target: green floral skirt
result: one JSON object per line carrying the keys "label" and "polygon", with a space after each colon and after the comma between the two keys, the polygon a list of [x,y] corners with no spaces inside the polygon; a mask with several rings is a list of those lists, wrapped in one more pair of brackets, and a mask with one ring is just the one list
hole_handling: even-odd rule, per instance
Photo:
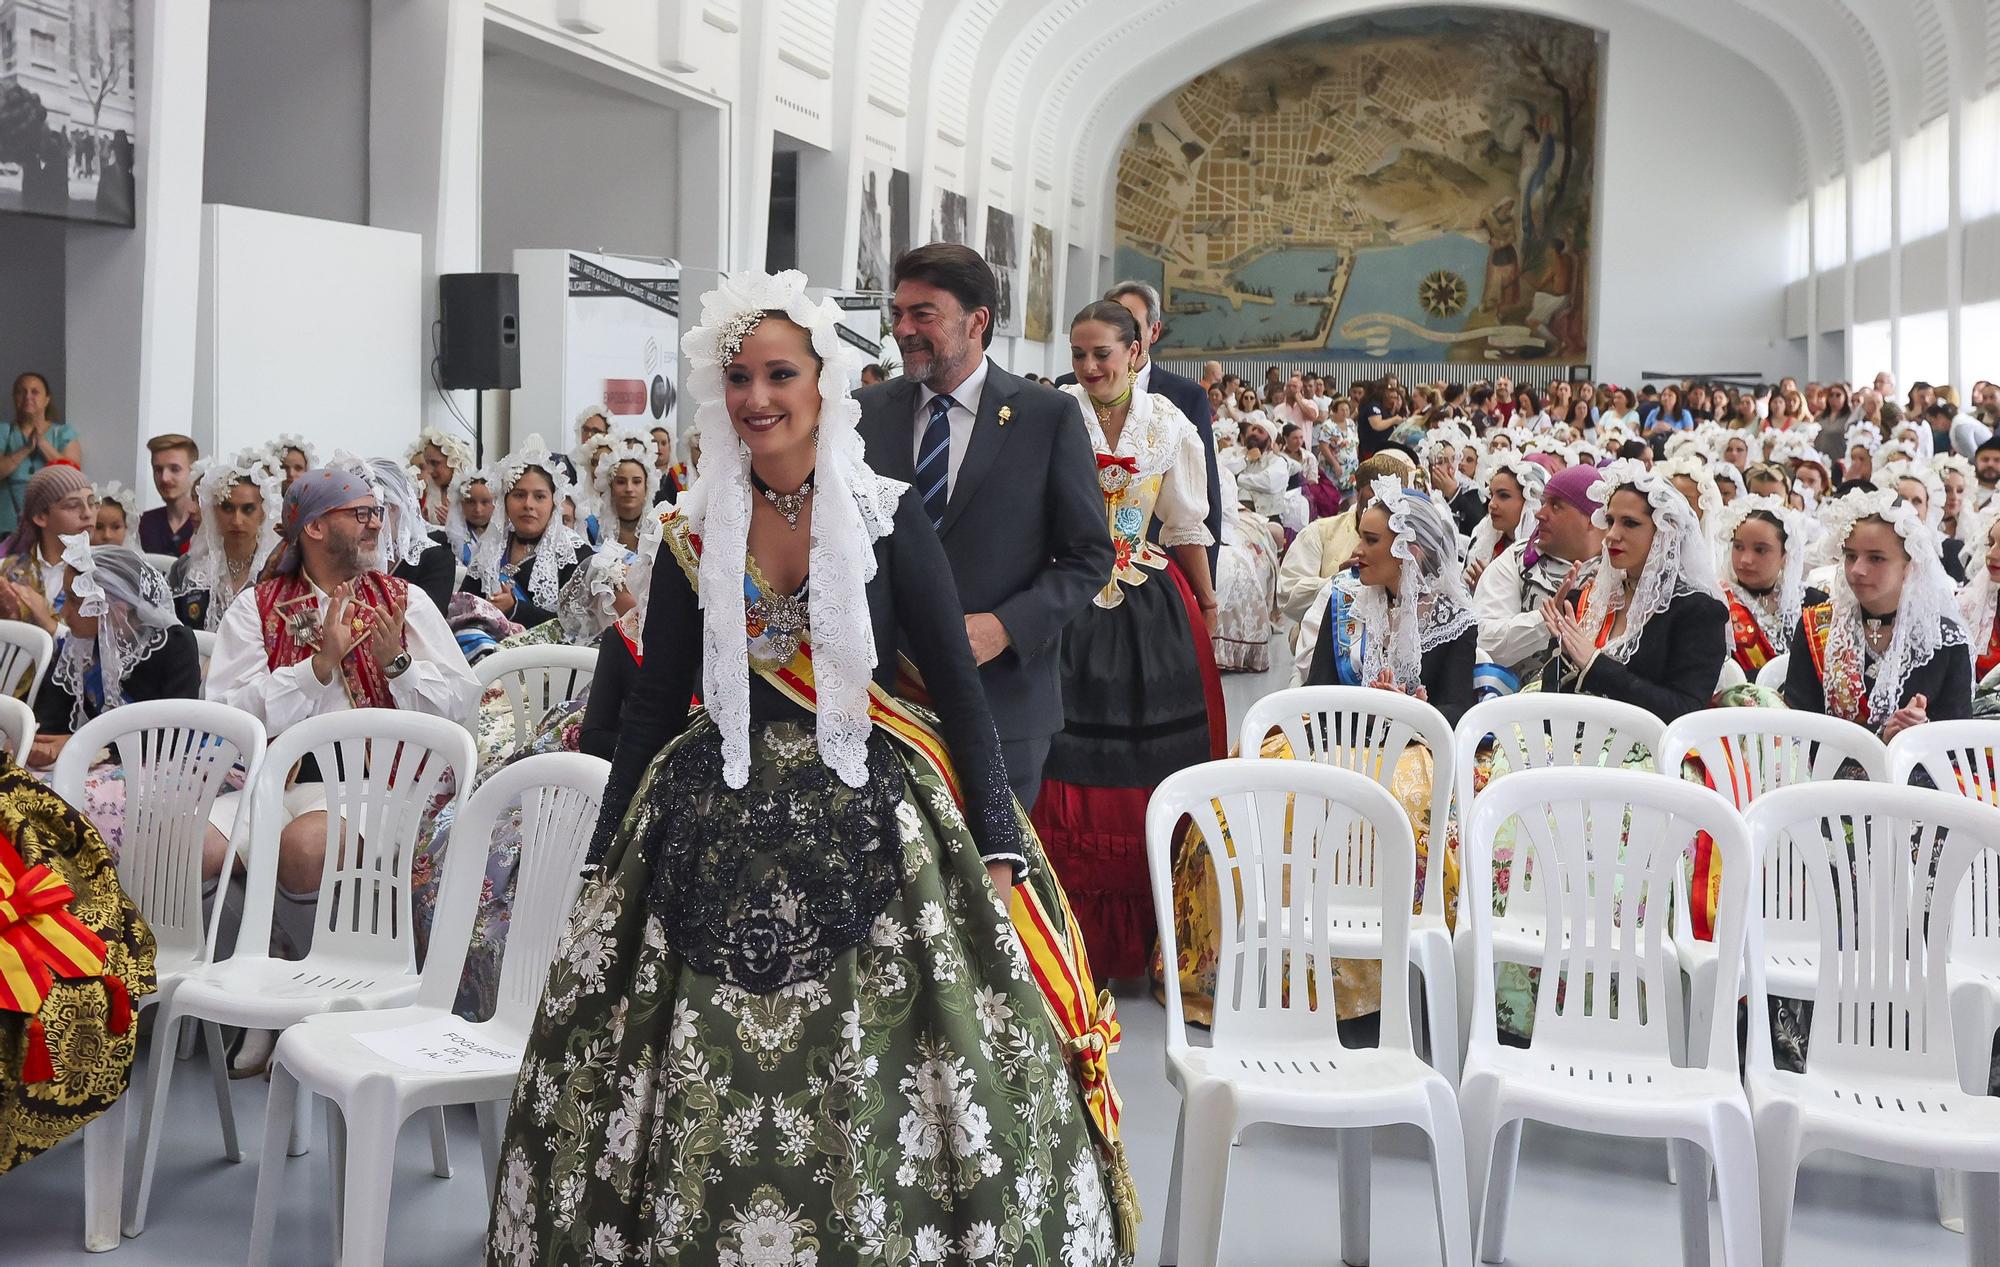
{"label": "green floral skirt", "polygon": [[[600,872],[586,884],[548,983],[509,1116],[488,1249],[489,1264],[710,1264],[794,1267],[926,1263],[1056,1264],[1083,1267],[1120,1261],[1106,1169],[1057,1034],[958,808],[933,771],[897,745],[902,795],[892,817],[901,848],[901,881],[861,944],[841,950],[823,973],[759,995],[694,970],[675,952],[649,898],[656,880],[644,841],[649,789],[719,743],[713,726],[701,720],[656,759]],[[749,786],[709,789],[716,803],[762,803],[817,756],[809,726],[780,722],[753,729]],[[1047,867],[1030,840],[1031,867]]]}

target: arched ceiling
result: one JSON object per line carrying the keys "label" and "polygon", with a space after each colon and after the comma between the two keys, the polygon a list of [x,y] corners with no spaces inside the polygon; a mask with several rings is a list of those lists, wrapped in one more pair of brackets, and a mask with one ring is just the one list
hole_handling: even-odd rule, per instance
{"label": "arched ceiling", "polygon": [[[897,60],[907,76],[913,163],[921,164],[939,137],[965,146],[971,182],[1015,181],[1022,196],[1034,180],[1061,197],[1101,182],[1127,130],[1146,108],[1200,71],[1283,34],[1336,18],[1405,5],[1387,0],[1157,0],[1141,5],[1089,4],[1078,0],[874,0],[866,5],[874,72],[892,71]],[[1457,0],[1544,14],[1607,30],[1613,39],[1643,16],[1678,25],[1770,81],[1788,105],[1799,144],[1798,185],[1804,189],[1856,165],[1943,111],[1952,96],[1975,96],[2000,72],[2000,0]]]}

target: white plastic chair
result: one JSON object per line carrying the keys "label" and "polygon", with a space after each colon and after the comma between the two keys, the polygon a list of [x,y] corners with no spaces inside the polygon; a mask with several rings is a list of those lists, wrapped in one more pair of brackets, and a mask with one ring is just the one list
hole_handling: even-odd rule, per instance
{"label": "white plastic chair", "polygon": [[1716,688],[1717,693],[1731,687],[1745,684],[1749,679],[1740,665],[1731,657],[1725,657],[1720,671]]}
{"label": "white plastic chair", "polygon": [[210,663],[217,643],[218,636],[216,632],[205,630],[193,630],[193,634],[197,647],[202,677],[205,681]]}
{"label": "white plastic chair", "polygon": [[1963,1090],[1949,994],[1950,968],[1961,941],[1973,861],[2000,844],[2000,809],[1934,791],[1847,781],[1778,790],[1757,801],[1746,814],[1759,855],[1786,853],[1808,860],[1799,878],[1818,933],[1816,1001],[1803,1073],[1776,1070],[1770,1048],[1764,956],[1752,950],[1748,987],[1749,1040],[1745,1081],[1755,1118],[1764,1216],[1764,1261],[1770,1267],[1782,1267],[1800,1159],[1826,1147],[1890,1163],[1966,1172],[1967,1263],[1982,1267],[2000,1260],[2000,1101]]}
{"label": "white plastic chair", "polygon": [[[83,813],[85,777],[97,752],[116,744],[127,793],[117,869],[120,885],[145,918],[155,938],[157,990],[133,998],[134,1015],[171,1000],[185,979],[208,962],[212,945],[203,910],[202,855],[210,808],[239,761],[254,776],[266,747],[262,722],[243,711],[213,702],[176,699],[128,703],[94,718],[78,729],[55,761],[51,784],[59,796]],[[123,1197],[127,1096],[85,1128],[85,1247],[96,1252],[119,1244],[119,1206]],[[203,1026],[226,1154],[233,1162],[241,1158],[219,1025],[210,1022]],[[161,1025],[151,1038],[155,1055],[175,1048],[175,1029]],[[7,705],[26,706],[4,698],[0,711]]]}
{"label": "white plastic chair", "polygon": [[[1463,772],[1458,789],[1460,824],[1468,823],[1475,804],[1473,776],[1478,748],[1490,738],[1495,745],[1494,780],[1517,771],[1555,767],[1621,767],[1635,748],[1643,748],[1647,758],[1656,764],[1663,725],[1655,714],[1632,705],[1593,696],[1533,692],[1496,698],[1475,705],[1462,717],[1454,735],[1457,768]],[[1538,965],[1546,935],[1532,856],[1518,849],[1511,864],[1508,900],[1494,916],[1492,938],[1494,962]],[[1453,944],[1462,1031],[1470,1037],[1474,994],[1495,990],[1493,975],[1474,976],[1472,935],[1463,911],[1467,893],[1461,884],[1461,908]]]}
{"label": "white plastic chair", "polygon": [[[1478,797],[1464,841],[1466,911],[1474,942],[1474,979],[1488,982],[1493,974],[1492,841],[1509,820],[1516,825],[1517,852],[1533,855],[1546,934],[1538,956],[1542,974],[1530,1047],[1506,1047],[1497,1040],[1493,990],[1478,990],[1460,1100],[1482,1258],[1501,1262],[1522,1122],[1530,1118],[1593,1133],[1670,1140],[1684,1173],[1695,1173],[1703,1149],[1716,1164],[1726,1262],[1732,1267],[1754,1267],[1758,1252],[1756,1157],[1749,1107],[1737,1077],[1734,1032],[1718,1028],[1707,1048],[1675,1062],[1678,967],[1666,936],[1673,876],[1697,831],[1709,833],[1723,862],[1717,907],[1718,966],[1711,1007],[1735,1002],[1748,900],[1750,850],[1742,818],[1717,793],[1649,772],[1579,769],[1525,770],[1490,784]],[[1685,1260],[1710,1261],[1706,1185],[1684,1181],[1678,1188]]]}
{"label": "white plastic chair", "polygon": [[42,682],[53,657],[54,645],[51,635],[36,625],[24,621],[0,619],[0,694],[12,695],[24,680],[28,683],[25,696],[15,695],[32,706],[35,702]]}
{"label": "white plastic chair", "polygon": [[[310,718],[275,738],[251,784],[248,829],[232,836],[231,864],[248,839],[245,905],[233,954],[192,968],[161,1010],[161,1031],[170,1034],[184,1017],[253,1029],[282,1030],[318,1012],[392,1007],[412,1002],[418,989],[409,877],[419,828],[447,779],[456,779],[451,803],[460,803],[476,769],[472,738],[461,725],[431,715],[387,709],[352,709]],[[289,771],[306,755],[314,757],[324,781],[327,803],[325,856],[311,948],[301,961],[280,960],[269,956],[285,786]],[[139,1181],[127,1207],[126,1236],[143,1231],[171,1077],[170,1043],[154,1043],[141,1133]],[[443,1169],[442,1140],[434,1134],[433,1147]]]}
{"label": "white plastic chair", "polygon": [[597,655],[595,648],[552,645],[506,648],[481,659],[473,668],[483,693],[497,683],[505,692],[514,726],[516,747],[528,743],[535,728],[552,709],[580,694],[593,678]]}
{"label": "white plastic chair", "polygon": [[[1753,708],[1717,708],[1690,713],[1668,725],[1661,742],[1664,764],[1677,773],[1686,755],[1699,757],[1710,784],[1742,812],[1761,796],[1782,787],[1831,780],[1848,763],[1869,780],[1880,782],[1888,776],[1888,753],[1870,731],[1838,718],[1789,710]],[[1752,885],[1757,916],[1764,924],[1767,978],[1781,996],[1811,1000],[1816,977],[1817,932],[1802,905],[1804,893],[1798,870],[1811,862],[1787,854],[1765,860],[1765,868]],[[1676,875],[1673,945],[1692,984],[1689,993],[1689,1043],[1691,1050],[1705,1050],[1715,1014],[1708,1010],[1717,958],[1715,943],[1696,938],[1689,915],[1688,868],[1682,867]]]}
{"label": "white plastic chair", "polygon": [[[2000,1029],[2000,858],[1981,852],[1972,861],[1950,966],[1950,993],[1962,1085],[1969,1093],[1981,1094],[1988,1090],[1994,1033]],[[1986,718],[1925,723],[1900,732],[1888,745],[1889,782],[1905,786],[1922,769],[1936,789],[2000,806],[2000,721]],[[1953,1230],[1965,1230],[1957,1176],[1937,1174],[1940,1221]]]}
{"label": "white plastic chair", "polygon": [[27,704],[10,696],[0,695],[0,741],[17,764],[25,764],[38,730],[38,723],[32,708]]}
{"label": "white plastic chair", "polygon": [[[1231,843],[1214,851],[1218,890],[1243,896],[1220,904],[1217,980],[1210,1046],[1189,1045],[1179,990],[1167,990],[1166,1071],[1183,1100],[1166,1209],[1161,1261],[1189,1267],[1213,1267],[1218,1259],[1229,1157],[1233,1139],[1248,1123],[1273,1122],[1338,1129],[1342,1255],[1349,1263],[1368,1261],[1371,1127],[1412,1122],[1431,1139],[1442,1263],[1471,1267],[1470,1221],[1461,1138],[1450,1082],[1415,1056],[1407,998],[1408,955],[1396,949],[1411,936],[1415,845],[1407,816],[1394,798],[1365,775],[1304,762],[1235,759],[1196,766],[1172,775],[1155,789],[1147,813],[1147,850],[1164,957],[1172,963],[1178,951],[1173,916],[1174,829],[1184,815],[1192,818],[1205,840]],[[1379,1047],[1345,1047],[1337,1026],[1335,961],[1349,954],[1333,938],[1352,899],[1351,865],[1364,854],[1380,878],[1374,917],[1380,945],[1382,1000]]]}
{"label": "white plastic chair", "polygon": [[[1400,758],[1411,745],[1421,743],[1431,751],[1433,770],[1430,803],[1430,864],[1426,867],[1409,938],[1409,953],[1424,986],[1430,1060],[1455,1086],[1460,1053],[1459,1008],[1449,926],[1446,920],[1443,879],[1454,784],[1452,733],[1442,714],[1425,702],[1391,691],[1368,687],[1306,686],[1272,692],[1251,704],[1241,725],[1239,753],[1254,759],[1272,730],[1282,731],[1295,758],[1357,771],[1387,790],[1392,785]],[[1331,942],[1338,957],[1373,958],[1382,957],[1379,875],[1363,849],[1333,892]]]}
{"label": "white plastic chair", "polygon": [[1755,681],[1757,685],[1774,690],[1781,690],[1788,674],[1790,653],[1786,652],[1772,657],[1758,670]]}
{"label": "white plastic chair", "polygon": [[[610,767],[604,760],[573,752],[531,756],[498,771],[471,794],[453,828],[430,947],[414,1005],[396,1008],[315,1015],[284,1032],[271,1059],[272,1083],[253,1215],[249,1261],[253,1267],[269,1262],[287,1137],[292,1133],[300,1089],[325,1098],[329,1137],[341,1208],[334,1210],[338,1261],[379,1264],[385,1249],[396,1141],[401,1125],[415,1112],[455,1104],[477,1105],[485,1176],[491,1193],[508,1098],[512,1093],[545,978],[581,883],[581,863]],[[522,827],[515,900],[500,969],[498,1006],[492,1019],[476,1023],[458,1021],[452,1010],[475,917],[490,842],[500,815],[518,803]],[[422,1024],[442,1024],[482,1045],[517,1055],[510,1068],[475,1072],[418,1069],[384,1056],[359,1040],[360,1035]]]}

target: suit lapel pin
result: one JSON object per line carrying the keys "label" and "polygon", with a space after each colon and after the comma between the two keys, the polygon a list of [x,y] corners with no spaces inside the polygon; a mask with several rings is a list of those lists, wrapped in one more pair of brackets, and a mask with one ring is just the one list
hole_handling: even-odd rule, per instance
{"label": "suit lapel pin", "polygon": [[1012,414],[1012,410],[1010,405],[1004,405],[999,409],[997,417],[999,425],[1003,427],[1010,421]]}

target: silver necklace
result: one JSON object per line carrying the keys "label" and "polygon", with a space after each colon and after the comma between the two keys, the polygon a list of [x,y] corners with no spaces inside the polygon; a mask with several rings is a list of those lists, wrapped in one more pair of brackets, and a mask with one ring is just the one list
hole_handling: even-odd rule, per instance
{"label": "silver necklace", "polygon": [[810,473],[797,489],[788,493],[780,493],[751,471],[751,480],[759,492],[786,521],[790,529],[796,531],[807,500],[812,494],[814,487],[814,474]]}

